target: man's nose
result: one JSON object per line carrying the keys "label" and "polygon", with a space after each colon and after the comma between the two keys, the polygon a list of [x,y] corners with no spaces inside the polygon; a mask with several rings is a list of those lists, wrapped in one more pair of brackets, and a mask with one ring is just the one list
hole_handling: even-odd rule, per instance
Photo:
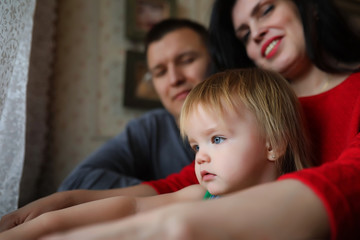
{"label": "man's nose", "polygon": [[169,75],[169,81],[171,85],[177,85],[182,82],[183,82],[185,78],[181,68],[174,65],[170,65],[168,71]]}

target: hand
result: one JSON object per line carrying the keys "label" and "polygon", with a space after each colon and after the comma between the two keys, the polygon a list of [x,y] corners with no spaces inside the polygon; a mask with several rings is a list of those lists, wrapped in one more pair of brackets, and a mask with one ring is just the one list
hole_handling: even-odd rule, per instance
{"label": "hand", "polygon": [[46,212],[61,209],[66,207],[65,194],[61,193],[56,193],[46,197],[42,198],[27,205],[15,211],[3,216],[0,221],[0,232],[7,230],[19,225],[32,219]]}
{"label": "hand", "polygon": [[321,200],[306,186],[296,180],[284,180],[277,182],[259,185],[228,196],[213,200],[178,204],[159,209],[132,217],[126,218],[122,221],[115,221],[110,223],[83,228],[63,234],[50,236],[41,240],[93,240],[97,239],[106,240],[120,239],[125,240],[150,240],[173,239],[177,240],[216,239],[274,239],[278,240],[299,239],[328,239],[329,225],[326,212]]}

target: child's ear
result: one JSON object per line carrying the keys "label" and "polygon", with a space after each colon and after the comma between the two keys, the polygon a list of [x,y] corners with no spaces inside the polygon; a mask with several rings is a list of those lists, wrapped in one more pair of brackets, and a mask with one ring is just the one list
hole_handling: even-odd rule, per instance
{"label": "child's ear", "polygon": [[267,159],[270,161],[275,161],[279,158],[279,154],[278,156],[277,152],[272,146],[269,140],[268,142],[267,140],[266,145],[267,155]]}
{"label": "child's ear", "polygon": [[280,149],[276,148],[276,149],[272,147],[271,143],[269,142],[271,141],[267,141],[266,143],[267,155],[267,159],[270,161],[275,161],[281,156],[284,154],[285,150]]}

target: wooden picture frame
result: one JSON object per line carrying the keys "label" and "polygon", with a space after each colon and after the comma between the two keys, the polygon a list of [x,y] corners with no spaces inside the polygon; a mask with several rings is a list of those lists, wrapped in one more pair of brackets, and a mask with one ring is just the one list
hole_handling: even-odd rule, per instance
{"label": "wooden picture frame", "polygon": [[174,17],[176,12],[176,0],[126,0],[126,35],[130,40],[137,41],[142,41],[144,38],[147,32],[153,25],[162,20],[170,17]]}
{"label": "wooden picture frame", "polygon": [[153,86],[151,81],[151,77],[147,75],[147,70],[145,54],[141,52],[139,52],[128,50],[126,53],[126,64],[124,96],[124,106],[134,108],[143,109],[145,110],[162,107],[162,104]]}

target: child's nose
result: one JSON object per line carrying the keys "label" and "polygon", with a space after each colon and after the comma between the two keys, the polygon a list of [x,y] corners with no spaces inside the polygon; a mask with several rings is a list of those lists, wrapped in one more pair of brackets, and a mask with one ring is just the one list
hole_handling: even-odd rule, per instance
{"label": "child's nose", "polygon": [[202,164],[208,162],[210,162],[210,156],[206,153],[202,152],[204,151],[199,151],[196,155],[196,159],[195,159],[198,164]]}

